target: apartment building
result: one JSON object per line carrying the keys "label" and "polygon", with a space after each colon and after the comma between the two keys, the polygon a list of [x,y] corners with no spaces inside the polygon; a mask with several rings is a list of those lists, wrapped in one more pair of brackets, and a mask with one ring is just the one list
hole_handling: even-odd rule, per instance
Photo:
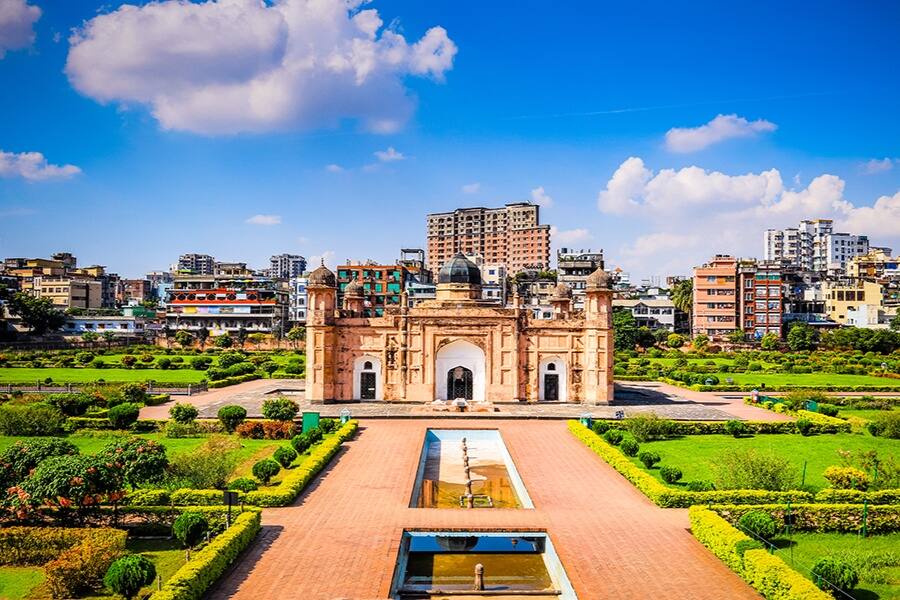
{"label": "apartment building", "polygon": [[867,254],[870,250],[868,236],[843,233],[832,233],[825,236],[823,241],[825,254],[825,272],[835,276],[846,276],[848,262],[854,257]]}
{"label": "apartment building", "polygon": [[699,267],[694,267],[693,280],[693,288],[692,335],[704,334],[713,339],[720,339],[739,328],[737,320],[737,261],[732,255],[716,255],[711,261]]}
{"label": "apartment building", "polygon": [[550,260],[550,227],[539,223],[539,206],[526,202],[508,204],[501,208],[488,208],[480,207],[456,209],[452,212],[429,214],[427,218],[426,234],[428,242],[427,267],[434,274],[457,253],[482,256],[486,264],[502,264],[510,274],[527,269],[548,269]]}
{"label": "apartment building", "polygon": [[737,264],[738,284],[738,310],[740,327],[748,338],[759,339],[770,332],[781,337],[783,317],[784,283],[780,264],[771,262],[759,262],[755,260],[743,260]]}
{"label": "apartment building", "polygon": [[[824,287],[826,313],[831,320],[842,325],[850,325],[852,316],[857,321],[857,326],[863,326],[858,323],[861,319],[869,323],[871,314],[876,316],[876,323],[878,312],[884,310],[884,290],[881,284],[871,281],[859,281],[827,282]],[[860,311],[866,312],[866,316],[860,317]]]}
{"label": "apartment building", "polygon": [[76,278],[64,275],[57,275],[45,276],[41,275],[33,278],[31,286],[32,293],[39,298],[48,298],[54,306],[62,310],[73,308],[103,308],[103,289],[100,281],[90,279]]}
{"label": "apartment building", "polygon": [[215,270],[215,260],[212,256],[205,254],[190,253],[188,254],[183,254],[179,257],[176,270],[180,272],[184,272],[197,275],[213,275]]}
{"label": "apartment building", "polygon": [[573,293],[574,308],[579,309],[583,308],[586,289],[586,282],[589,275],[598,269],[604,269],[604,260],[602,250],[595,252],[589,250],[577,250],[563,247],[557,250],[557,282],[567,284]]}
{"label": "apartment building", "polygon": [[154,295],[154,291],[150,281],[145,279],[122,279],[123,291],[123,299],[125,303],[135,302],[140,303],[151,299]]}
{"label": "apartment building", "polygon": [[306,260],[302,255],[285,254],[274,255],[270,257],[270,265],[266,275],[272,278],[287,280],[293,278],[300,277],[306,269]]}
{"label": "apartment building", "polygon": [[847,265],[847,275],[851,278],[856,278],[883,282],[892,281],[900,281],[900,257],[891,257],[891,250],[887,248],[870,248],[868,253],[850,258]]}
{"label": "apartment building", "polygon": [[870,248],[867,236],[833,231],[833,221],[829,219],[802,220],[797,228],[777,229],[768,229],[764,235],[764,260],[779,263],[785,266],[792,266],[811,271],[826,273],[836,276],[846,275],[848,262],[854,257],[868,253]]}
{"label": "apartment building", "polygon": [[292,277],[289,281],[289,320],[292,324],[305,325],[308,306],[308,295],[307,291],[308,277]]}
{"label": "apartment building", "polygon": [[671,299],[667,297],[657,297],[655,298],[645,298],[613,299],[612,303],[613,309],[622,309],[629,310],[632,314],[638,327],[647,327],[652,330],[663,329],[673,332],[676,330],[676,309]]}
{"label": "apartment building", "polygon": [[407,282],[413,278],[405,266],[398,264],[388,265],[378,264],[374,262],[358,263],[350,263],[337,267],[338,301],[342,304],[344,290],[353,281],[359,282],[363,287],[365,314],[369,316],[382,316],[386,307],[393,306],[399,306],[401,302],[401,294]]}

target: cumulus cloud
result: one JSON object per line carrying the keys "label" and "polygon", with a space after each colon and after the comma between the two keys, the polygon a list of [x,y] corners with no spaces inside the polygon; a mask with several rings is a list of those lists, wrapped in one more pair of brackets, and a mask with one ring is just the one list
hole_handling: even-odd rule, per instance
{"label": "cumulus cloud", "polygon": [[862,173],[868,175],[872,175],[889,171],[894,167],[894,160],[887,158],[881,159],[873,159],[868,161],[861,166]]}
{"label": "cumulus cloud", "polygon": [[71,177],[82,172],[80,168],[71,164],[57,165],[50,164],[41,152],[34,152],[12,153],[0,150],[0,177],[9,178],[21,177],[29,181],[38,181],[52,179],[62,179]]}
{"label": "cumulus cloud", "polygon": [[377,10],[358,10],[359,3],[340,0],[283,0],[273,4],[252,0],[208,0],[200,3],[168,0],[136,6],[128,4],[89,20],[71,36],[66,72],[72,85],[83,94],[100,102],[147,106],[163,128],[211,134],[334,127],[347,118],[359,121],[365,130],[382,133],[397,131],[411,115],[415,101],[403,83],[406,76],[419,76],[441,81],[452,66],[457,47],[442,27],[433,27],[413,44],[391,26],[385,28]]}
{"label": "cumulus cloud", "polygon": [[406,158],[403,153],[399,152],[392,146],[382,151],[377,151],[373,154],[379,161],[384,162],[390,162],[401,161]]}
{"label": "cumulus cloud", "polygon": [[310,256],[308,263],[308,270],[313,270],[322,264],[323,264],[332,270],[335,266],[335,259],[336,253],[332,250],[326,250],[319,254]]}
{"label": "cumulus cloud", "polygon": [[462,192],[466,194],[474,194],[480,191],[480,183],[476,182],[474,183],[466,184],[461,187]]}
{"label": "cumulus cloud", "polygon": [[33,26],[43,13],[39,7],[27,4],[26,0],[1,0],[0,5],[0,59],[4,58],[6,51],[27,48],[34,42],[35,37]]}
{"label": "cumulus cloud", "polygon": [[732,175],[692,166],[676,170],[667,168],[654,173],[640,158],[631,157],[621,163],[597,197],[600,212],[631,217],[647,232],[610,253],[620,260],[624,268],[659,274],[688,273],[691,267],[707,260],[715,253],[729,253],[749,257],[761,257],[763,233],[766,229],[794,226],[802,219],[819,218],[834,218],[836,230],[869,235],[874,244],[896,245],[900,238],[900,193],[879,198],[872,206],[860,205],[845,197],[845,182],[835,175],[823,174],[816,177],[806,186],[787,187],[777,169],[759,172]]}
{"label": "cumulus cloud", "polygon": [[337,164],[333,163],[332,164],[328,164],[325,168],[327,172],[334,173],[339,173],[344,171],[344,168]]}
{"label": "cumulus cloud", "polygon": [[752,122],[735,114],[727,115],[720,114],[706,124],[693,128],[672,128],[666,133],[665,140],[667,149],[673,152],[685,153],[701,150],[715,144],[729,139],[751,137],[760,133],[774,131],[777,127],[774,123],[761,119]]}
{"label": "cumulus cloud", "polygon": [[579,228],[568,230],[560,230],[555,226],[551,226],[550,231],[551,240],[557,244],[569,244],[587,241],[592,237],[588,229],[583,228]]}
{"label": "cumulus cloud", "polygon": [[272,215],[258,214],[248,218],[245,222],[248,224],[266,226],[278,225],[282,223],[282,217],[279,215]]}
{"label": "cumulus cloud", "polygon": [[530,190],[531,200],[533,203],[546,208],[552,207],[554,202],[552,197],[547,194],[542,186]]}

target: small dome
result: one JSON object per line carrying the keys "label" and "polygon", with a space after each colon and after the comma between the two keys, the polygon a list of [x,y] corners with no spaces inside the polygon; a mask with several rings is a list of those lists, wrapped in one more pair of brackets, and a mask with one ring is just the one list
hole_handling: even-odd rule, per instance
{"label": "small dome", "polygon": [[364,285],[357,280],[353,280],[346,287],[344,291],[345,296],[359,297],[363,297],[365,295],[364,290]]}
{"label": "small dome", "polygon": [[571,298],[573,294],[572,290],[569,285],[563,282],[561,282],[556,286],[554,295],[556,298],[560,298],[564,299],[567,298]]}
{"label": "small dome", "polygon": [[474,285],[481,285],[481,274],[478,267],[461,253],[457,253],[454,257],[449,260],[441,269],[438,275],[438,284],[451,283],[458,283]]}
{"label": "small dome", "polygon": [[336,287],[336,278],[334,273],[325,266],[323,261],[320,266],[310,273],[308,280],[308,285],[317,286],[321,286]]}
{"label": "small dome", "polygon": [[589,275],[586,281],[586,287],[589,289],[610,289],[612,281],[610,275],[601,268],[599,268]]}

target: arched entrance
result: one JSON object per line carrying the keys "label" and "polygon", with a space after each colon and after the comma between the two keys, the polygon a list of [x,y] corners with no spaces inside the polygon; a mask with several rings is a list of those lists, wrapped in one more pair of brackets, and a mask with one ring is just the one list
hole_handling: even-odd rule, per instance
{"label": "arched entrance", "polygon": [[548,358],[541,361],[539,368],[539,401],[567,401],[567,375],[565,362],[561,359],[557,358]]}
{"label": "arched entrance", "polygon": [[485,355],[482,349],[470,342],[462,340],[458,340],[441,347],[438,351],[435,358],[434,390],[435,398],[443,400],[462,398],[478,402],[485,400]]}
{"label": "arched entrance", "polygon": [[371,356],[363,356],[358,358],[354,362],[353,391],[353,398],[365,400],[382,400],[381,361],[377,357]]}

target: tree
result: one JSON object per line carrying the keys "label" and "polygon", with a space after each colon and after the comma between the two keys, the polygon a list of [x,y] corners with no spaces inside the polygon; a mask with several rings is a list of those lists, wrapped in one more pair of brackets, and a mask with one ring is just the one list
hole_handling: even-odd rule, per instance
{"label": "tree", "polygon": [[203,349],[207,340],[209,336],[209,330],[205,327],[201,327],[197,332],[196,336],[198,341],[200,345],[201,350]]}
{"label": "tree", "polygon": [[614,345],[615,350],[634,350],[637,334],[637,329],[634,317],[630,310],[617,309],[613,311]]}
{"label": "tree", "polygon": [[819,340],[819,334],[817,330],[806,323],[800,322],[795,322],[789,326],[787,337],[787,344],[792,351],[812,351],[818,346]]}
{"label": "tree", "polygon": [[102,337],[105,342],[106,342],[107,346],[107,347],[111,346],[112,341],[115,339],[115,333],[112,331],[107,331],[109,330],[102,332]]}
{"label": "tree", "polygon": [[280,421],[289,421],[293,420],[299,410],[299,406],[293,401],[285,397],[269,398],[263,402],[262,409],[262,413],[265,418]]}
{"label": "tree", "polygon": [[736,329],[736,330],[728,334],[727,337],[730,342],[734,344],[740,343],[744,341],[746,335],[744,331],[740,329]]}
{"label": "tree", "polygon": [[254,332],[247,336],[248,341],[257,349],[265,341],[266,337],[265,333],[258,332]]}
{"label": "tree", "polygon": [[216,347],[226,349],[232,347],[233,343],[234,343],[232,337],[227,333],[223,333],[223,334],[216,336],[214,340],[214,344]]}
{"label": "tree", "polygon": [[81,334],[81,338],[83,342],[91,343],[97,341],[98,337],[99,337],[97,333],[92,331],[86,331]]}
{"label": "tree", "polygon": [[199,414],[198,409],[193,405],[185,403],[177,403],[170,408],[169,413],[170,416],[175,422],[186,425],[193,423]]}
{"label": "tree", "polygon": [[217,415],[227,433],[233,433],[236,428],[246,419],[247,411],[243,407],[236,405],[227,405],[219,408]]}
{"label": "tree", "polygon": [[155,565],[145,556],[138,554],[133,554],[118,559],[110,565],[103,579],[104,585],[116,593],[129,600],[138,594],[141,588],[152,583],[156,577]]}
{"label": "tree", "polygon": [[235,335],[235,340],[240,348],[243,349],[245,343],[248,335],[246,329],[242,326],[238,328],[238,329]]}
{"label": "tree", "polygon": [[676,333],[672,333],[668,335],[666,342],[667,346],[674,349],[680,348],[684,345],[685,341],[684,336]]}
{"label": "tree", "polygon": [[685,279],[677,282],[672,288],[670,296],[673,303],[676,309],[688,314],[689,320],[692,312],[693,300],[693,281],[690,279]]}
{"label": "tree", "polygon": [[293,326],[288,332],[286,337],[296,349],[300,342],[305,341],[306,337],[306,331],[305,327],[297,326]]}
{"label": "tree", "polygon": [[656,342],[656,338],[652,330],[645,326],[642,326],[637,329],[636,336],[636,341],[637,345],[643,348],[649,348],[654,346]]}
{"label": "tree", "polygon": [[202,514],[190,512],[184,512],[176,518],[173,524],[173,534],[187,549],[187,558],[190,559],[190,550],[201,541],[209,527],[208,521]]}
{"label": "tree", "polygon": [[179,330],[175,335],[175,341],[184,349],[189,348],[193,343],[194,339],[193,335],[189,332],[185,330]]}
{"label": "tree", "polygon": [[777,350],[780,344],[780,338],[777,334],[769,332],[765,334],[761,339],[760,345],[763,350]]}
{"label": "tree", "polygon": [[706,348],[709,344],[709,337],[705,334],[698,334],[693,338],[692,343],[693,347],[697,350],[702,350]]}
{"label": "tree", "polygon": [[168,460],[165,447],[158,442],[138,437],[117,438],[110,442],[98,453],[97,457],[106,463],[111,464],[121,475],[126,483],[135,488],[141,484],[160,480],[163,476],[168,465]]}
{"label": "tree", "polygon": [[30,330],[34,335],[42,335],[49,331],[56,331],[65,324],[65,314],[54,307],[49,298],[37,298],[23,292],[18,292],[8,301],[7,306],[10,312],[19,316],[21,320]]}

